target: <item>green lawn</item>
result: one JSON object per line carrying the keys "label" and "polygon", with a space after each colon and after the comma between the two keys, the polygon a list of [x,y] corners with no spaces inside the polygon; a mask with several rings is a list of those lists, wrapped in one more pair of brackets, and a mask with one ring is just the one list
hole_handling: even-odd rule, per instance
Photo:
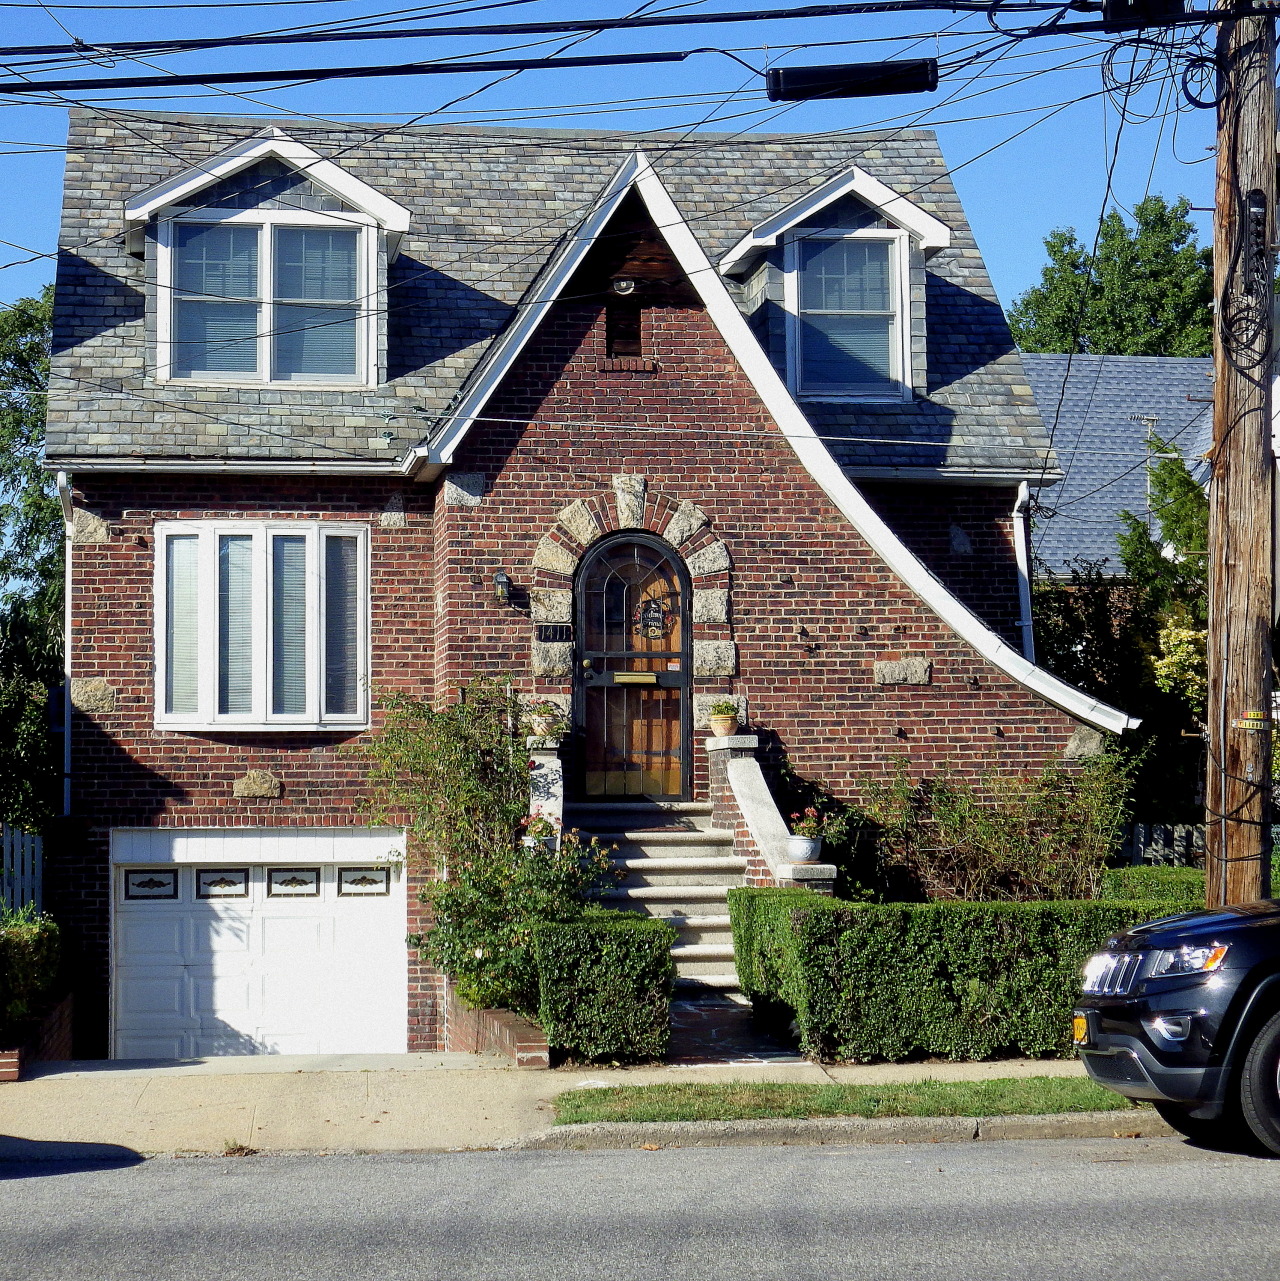
{"label": "green lawn", "polygon": [[555,1097],[557,1125],[602,1121],[687,1121],[773,1118],[974,1116],[1023,1115],[1130,1109],[1132,1102],[1081,1077],[1035,1077],[966,1082],[927,1081],[910,1084],[874,1085],[814,1084],[670,1084],[569,1090]]}

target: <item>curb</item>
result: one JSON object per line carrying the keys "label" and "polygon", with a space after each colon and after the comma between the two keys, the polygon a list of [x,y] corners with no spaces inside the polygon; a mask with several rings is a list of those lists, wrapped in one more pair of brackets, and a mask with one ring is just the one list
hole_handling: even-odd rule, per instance
{"label": "curb", "polygon": [[576,1151],[586,1150],[788,1145],[937,1143],[1028,1139],[1149,1138],[1176,1136],[1176,1132],[1149,1109],[1052,1114],[1034,1116],[776,1119],[694,1122],[603,1122],[558,1126],[502,1145],[504,1150]]}

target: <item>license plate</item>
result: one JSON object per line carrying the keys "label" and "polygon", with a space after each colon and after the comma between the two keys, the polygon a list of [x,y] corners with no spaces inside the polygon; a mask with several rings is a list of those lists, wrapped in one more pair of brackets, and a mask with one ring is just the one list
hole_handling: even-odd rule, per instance
{"label": "license plate", "polygon": [[1074,1014],[1072,1022],[1073,1043],[1077,1045],[1084,1045],[1088,1043],[1089,1037],[1088,1020],[1086,1016],[1081,1014]]}

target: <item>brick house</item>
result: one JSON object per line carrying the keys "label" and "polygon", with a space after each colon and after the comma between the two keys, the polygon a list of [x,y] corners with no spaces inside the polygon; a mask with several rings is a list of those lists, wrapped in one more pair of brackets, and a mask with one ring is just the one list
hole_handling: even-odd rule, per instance
{"label": "brick house", "polygon": [[[247,1052],[437,1050],[449,1040],[442,981],[405,949],[423,875],[400,830],[369,827],[359,740],[378,725],[377,692],[399,689],[446,701],[476,672],[501,673],[570,714],[573,734],[535,753],[544,804],[601,829],[628,830],[656,811],[670,827],[629,853],[658,859],[622,896],[679,918],[709,987],[724,986],[723,883],[820,880],[829,870],[790,864],[760,766],[780,761],[842,793],[903,755],[922,768],[1030,770],[1130,724],[1032,662],[1024,519],[1028,488],[1055,480],[1056,464],[1022,367],[932,134],[649,137],[505,129],[340,127],[306,121],[72,111],[47,444],[68,517],[70,718],[66,837],[51,857],[50,902],[81,948],[80,1053],[140,1058]],[[709,871],[707,885],[661,890],[661,860],[683,840]],[[751,732],[710,740],[705,711],[714,696],[738,701]]]}

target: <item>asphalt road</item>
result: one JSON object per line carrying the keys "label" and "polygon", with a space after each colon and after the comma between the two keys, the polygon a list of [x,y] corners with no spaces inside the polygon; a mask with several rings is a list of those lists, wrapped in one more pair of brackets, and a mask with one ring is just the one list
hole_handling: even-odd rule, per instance
{"label": "asphalt road", "polygon": [[627,1281],[870,1278],[880,1281],[1051,1281],[1109,1276],[1131,1281],[1247,1281],[1280,1276],[1280,1162],[1202,1152],[1173,1139],[1007,1142],[847,1148],[779,1147],[615,1152],[202,1158],[163,1158],[112,1168],[35,1163],[0,1165],[0,1278],[8,1279],[288,1281],[441,1281],[520,1278]]}

